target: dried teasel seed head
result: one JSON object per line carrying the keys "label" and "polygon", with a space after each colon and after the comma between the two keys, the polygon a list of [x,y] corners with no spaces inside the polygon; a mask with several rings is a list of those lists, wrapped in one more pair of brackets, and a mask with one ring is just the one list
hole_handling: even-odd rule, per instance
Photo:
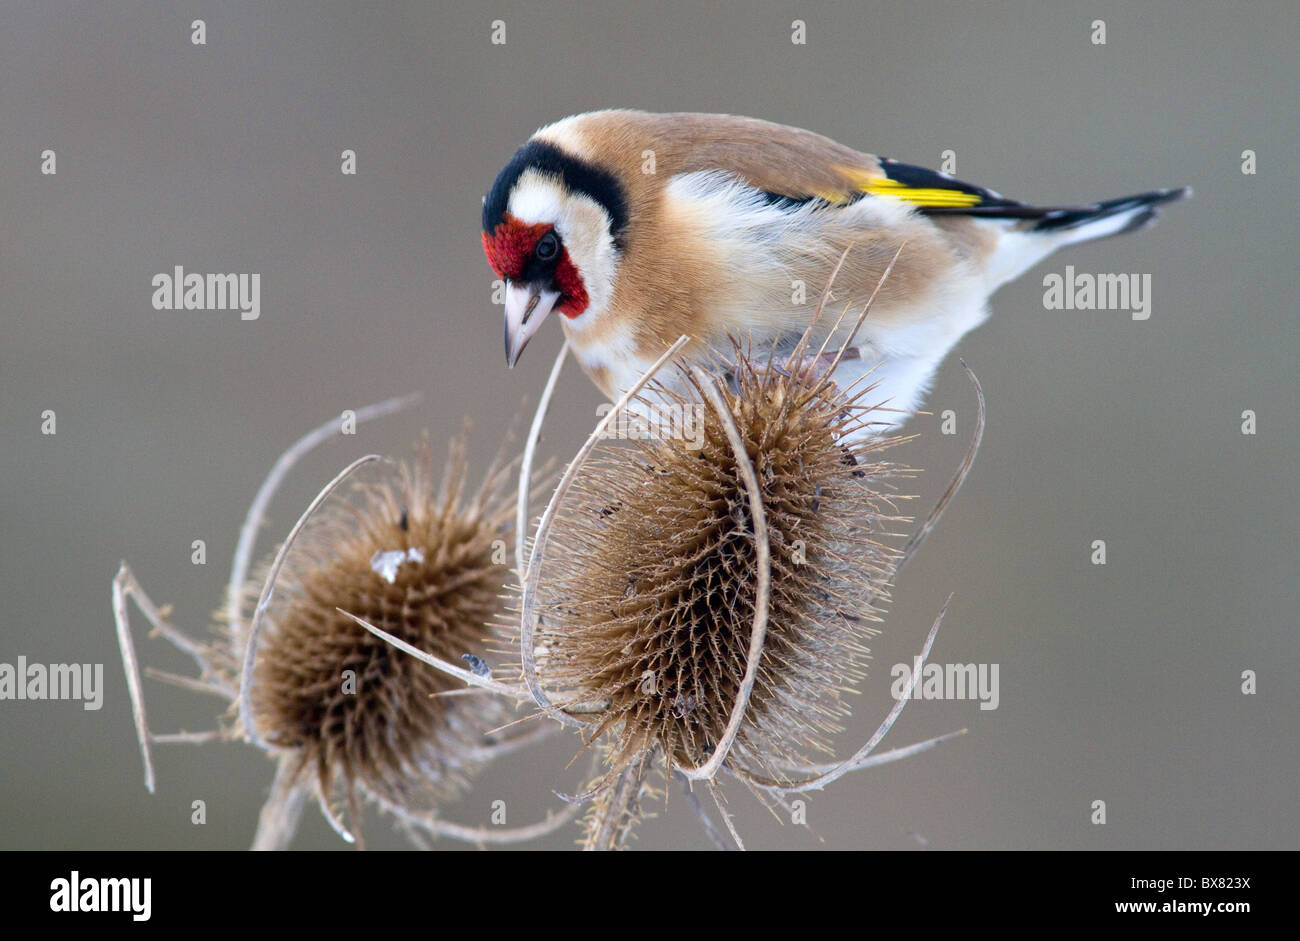
{"label": "dried teasel seed head", "polygon": [[[544,686],[562,700],[598,705],[587,737],[612,736],[607,785],[656,749],[672,766],[695,768],[707,759],[722,737],[745,675],[756,601],[757,556],[747,488],[721,420],[699,397],[656,389],[669,414],[697,416],[697,434],[660,435],[628,445],[604,442],[582,469],[554,521],[539,583],[538,672]],[[769,532],[771,583],[767,631],[751,700],[726,764],[781,779],[783,765],[805,763],[810,752],[826,752],[848,709],[842,695],[865,676],[866,646],[899,554],[881,541],[889,522],[902,519],[883,490],[903,469],[879,462],[877,452],[895,441],[861,435],[871,411],[807,370],[793,374],[743,355],[718,386],[757,475]]]}
{"label": "dried teasel seed head", "polygon": [[415,461],[386,466],[353,486],[346,497],[330,497],[299,536],[277,580],[259,642],[251,697],[259,737],[275,750],[297,752],[300,775],[315,781],[323,800],[336,805],[342,798],[355,817],[358,794],[400,811],[423,812],[462,791],[492,743],[484,733],[508,720],[504,705],[487,695],[439,695],[464,685],[385,643],[339,612],[339,608],[451,663],[483,663],[490,623],[499,618],[509,570],[504,555],[512,519],[505,468],[497,467],[474,493],[466,491],[465,435],[454,439],[440,485],[435,483],[427,436]]}

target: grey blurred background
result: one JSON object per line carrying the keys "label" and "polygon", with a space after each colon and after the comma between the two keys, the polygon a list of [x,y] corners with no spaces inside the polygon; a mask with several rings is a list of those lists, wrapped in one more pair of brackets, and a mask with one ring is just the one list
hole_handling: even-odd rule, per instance
{"label": "grey blurred background", "polygon": [[[11,848],[235,848],[248,846],[274,768],[247,745],[157,746],[158,795],[146,794],[110,613],[110,580],[123,557],[180,626],[205,631],[222,597],[239,522],[261,478],[284,447],[328,416],[400,393],[423,391],[423,405],[326,446],[302,463],[272,507],[260,552],[282,536],[325,479],[367,450],[404,455],[423,427],[441,440],[472,414],[474,460],[482,467],[525,397],[535,401],[561,337],[547,329],[512,373],[503,366],[500,317],[479,243],[479,201],[499,168],[535,128],[567,114],[611,106],[743,113],[813,129],[853,146],[932,167],[953,149],[959,177],[1028,201],[1070,203],[1189,183],[1197,193],[1144,234],[1069,249],[995,296],[993,318],[959,346],[988,394],[988,431],[973,474],[927,545],[902,575],[841,753],[864,741],[889,706],[889,666],[910,660],[949,592],[955,595],[933,659],[1000,664],[1000,708],[981,712],[975,702],[912,702],[886,741],[897,746],[963,727],[971,733],[933,752],[844,780],[809,800],[811,833],[777,821],[738,787],[730,802],[750,846],[769,848],[1295,848],[1300,844],[1297,651],[1296,143],[1298,9],[1294,3],[865,3],[540,3],[448,4],[3,2],[0,26],[0,422],[0,584],[4,599],[0,661],[103,662],[107,696],[98,713],[69,702],[0,702],[0,846]],[[575,739],[561,738],[492,766],[449,817],[482,824],[492,800],[506,799],[512,824],[528,822],[576,784]],[[922,469],[919,508],[936,498],[968,443],[973,394],[953,357],[943,366],[916,441],[894,455]],[[261,319],[245,324],[235,312],[154,311],[150,278],[173,269],[262,273]],[[1150,273],[1155,297],[1148,322],[1119,311],[1044,311],[1042,277],[1069,264],[1079,271]],[[599,394],[575,368],[561,382],[543,453],[567,459],[594,423]],[[211,728],[221,703],[145,680],[151,720],[158,731]],[[680,798],[641,829],[642,848],[708,846]],[[136,627],[143,662],[182,671],[186,661]],[[295,847],[344,846],[309,809]],[[407,845],[374,815],[365,827],[371,847]],[[955,409],[959,434],[940,435],[938,412]],[[357,150],[358,175],[339,174],[341,150]],[[1092,540],[1107,540],[1109,565],[1090,564]],[[207,541],[208,565],[190,564],[191,540]],[[207,46],[190,44],[193,18],[206,19]],[[1242,671],[1258,671],[1258,695],[1241,695]],[[190,825],[192,800],[207,801],[208,824]],[[44,149],[57,151],[57,176],[38,172]],[[491,20],[507,22],[507,44],[490,44]],[[44,409],[57,411],[57,436],[40,434]],[[1240,433],[1244,409],[1258,413],[1258,435]],[[807,45],[791,44],[791,20],[806,21]],[[1240,172],[1244,149],[1257,151],[1258,175]],[[1106,801],[1107,825],[1090,824],[1092,801]],[[1106,20],[1107,44],[1091,43],[1092,20]],[[572,829],[534,845],[571,847]]]}

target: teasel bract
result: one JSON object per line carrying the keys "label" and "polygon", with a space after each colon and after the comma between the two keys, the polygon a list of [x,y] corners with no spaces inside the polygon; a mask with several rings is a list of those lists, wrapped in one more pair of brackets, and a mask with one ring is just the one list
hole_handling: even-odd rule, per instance
{"label": "teasel bract", "polygon": [[[528,838],[559,826],[571,811],[518,830],[460,825],[439,818],[438,808],[461,795],[489,759],[537,738],[537,732],[507,735],[493,730],[510,722],[509,706],[499,698],[456,689],[460,684],[359,627],[356,617],[381,626],[407,642],[484,673],[492,624],[498,621],[509,571],[507,554],[512,508],[503,488],[512,465],[497,459],[476,488],[468,484],[465,431],[453,439],[440,481],[435,481],[432,450],[426,435],[413,461],[385,462],[372,455],[352,463],[317,496],[275,556],[246,577],[253,534],[270,495],[298,456],[339,431],[336,419],[301,439],[280,461],[250,509],[231,577],[230,600],[212,639],[194,640],[176,629],[148,598],[124,564],[114,584],[114,606],[150,791],[154,788],[149,742],[241,739],[265,748],[279,763],[275,784],[261,816],[253,848],[287,847],[306,797],[314,796],[333,827],[347,840],[360,838],[361,805],[369,800],[392,815],[418,846],[425,835],[448,836],[484,843]],[[148,730],[125,608],[130,594],[156,630],[192,656],[201,671],[197,679],[149,672],[159,678],[221,695],[231,703],[219,730],[201,735],[154,736]],[[357,419],[371,418],[402,404],[396,400],[357,413]]]}

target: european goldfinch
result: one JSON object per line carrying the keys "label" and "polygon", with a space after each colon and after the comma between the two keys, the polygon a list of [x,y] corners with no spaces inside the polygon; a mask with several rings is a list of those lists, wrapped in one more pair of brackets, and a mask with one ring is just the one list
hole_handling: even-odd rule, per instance
{"label": "european goldfinch", "polygon": [[[1189,189],[1166,189],[1074,207],[1035,207],[927,169],[856,151],[809,131],[739,116],[606,110],[573,116],[538,130],[500,172],[482,204],[482,242],[490,264],[505,284],[505,353],[510,367],[552,312],[557,312],[578,361],[605,395],[616,399],[683,333],[693,338],[683,354],[701,360],[732,349],[733,338],[757,352],[792,350],[815,316],[823,287],[849,247],[812,339],[820,346],[846,304],[860,311],[901,245],[903,249],[833,379],[845,386],[869,371],[873,400],[903,417],[920,404],[938,365],[960,338],[987,318],[990,293],[1064,245],[1134,231],[1154,221],[1158,205],[1183,198]],[[829,349],[845,339],[858,317],[846,316]]]}

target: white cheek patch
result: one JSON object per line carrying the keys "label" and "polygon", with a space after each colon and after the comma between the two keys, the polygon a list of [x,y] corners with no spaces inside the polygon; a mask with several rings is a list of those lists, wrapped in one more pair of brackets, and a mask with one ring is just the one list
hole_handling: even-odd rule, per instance
{"label": "white cheek patch", "polygon": [[530,168],[521,175],[510,195],[507,208],[510,214],[527,224],[546,223],[554,226],[581,278],[589,298],[589,309],[571,322],[576,326],[608,308],[613,296],[615,272],[618,256],[610,231],[611,220],[604,208],[590,197],[566,190],[556,177]]}

